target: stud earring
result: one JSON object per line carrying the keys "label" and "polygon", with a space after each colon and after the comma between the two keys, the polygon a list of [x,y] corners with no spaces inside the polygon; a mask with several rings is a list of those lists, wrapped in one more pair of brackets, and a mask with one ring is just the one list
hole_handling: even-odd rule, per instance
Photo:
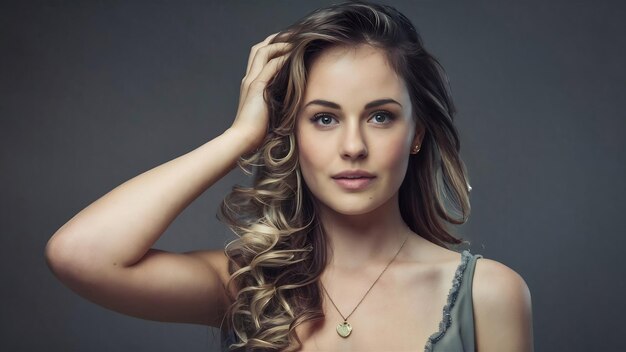
{"label": "stud earring", "polygon": [[421,148],[420,149],[420,145],[415,145],[412,149],[411,154],[417,154]]}

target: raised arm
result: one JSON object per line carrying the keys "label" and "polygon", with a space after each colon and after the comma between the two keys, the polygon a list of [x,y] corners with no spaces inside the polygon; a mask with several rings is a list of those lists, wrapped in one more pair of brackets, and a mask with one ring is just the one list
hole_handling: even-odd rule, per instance
{"label": "raised arm", "polygon": [[288,47],[285,43],[270,44],[271,36],[252,48],[245,77],[241,86],[241,96],[236,118],[231,127],[221,135],[189,152],[143,173],[123,183],[82,210],[61,227],[48,242],[45,254],[49,267],[62,282],[80,295],[98,304],[121,313],[152,320],[195,323],[219,326],[225,309],[229,303],[224,287],[228,278],[227,260],[222,250],[173,253],[151,248],[175,218],[196,198],[233,168],[241,155],[256,148],[262,141],[267,131],[268,118],[263,93],[268,81],[273,77],[284,61]]}

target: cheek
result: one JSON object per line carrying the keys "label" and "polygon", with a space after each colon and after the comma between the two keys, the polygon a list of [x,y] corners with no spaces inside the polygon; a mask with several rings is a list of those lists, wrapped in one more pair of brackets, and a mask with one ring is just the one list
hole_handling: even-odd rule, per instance
{"label": "cheek", "polygon": [[324,149],[324,143],[319,143],[319,139],[317,140],[309,134],[305,133],[297,133],[298,154],[301,173],[305,181],[309,187],[315,187],[315,176],[318,171],[324,171],[324,165],[328,165],[328,160],[325,160],[328,154]]}
{"label": "cheek", "polygon": [[377,149],[379,164],[381,168],[387,170],[392,173],[393,178],[399,177],[403,178],[408,165],[410,144],[407,138],[402,137],[397,139],[388,139],[387,142],[380,143]]}

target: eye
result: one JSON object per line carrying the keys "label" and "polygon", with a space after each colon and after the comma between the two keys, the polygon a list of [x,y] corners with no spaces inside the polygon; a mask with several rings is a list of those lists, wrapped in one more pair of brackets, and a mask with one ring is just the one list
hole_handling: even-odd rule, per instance
{"label": "eye", "polygon": [[386,124],[390,123],[393,119],[394,118],[393,114],[390,113],[386,111],[377,111],[372,114],[372,116],[371,120],[372,120],[377,124]]}
{"label": "eye", "polygon": [[321,113],[314,115],[311,119],[311,121],[317,124],[324,126],[330,126],[334,120],[335,121],[336,121],[334,117],[326,113]]}

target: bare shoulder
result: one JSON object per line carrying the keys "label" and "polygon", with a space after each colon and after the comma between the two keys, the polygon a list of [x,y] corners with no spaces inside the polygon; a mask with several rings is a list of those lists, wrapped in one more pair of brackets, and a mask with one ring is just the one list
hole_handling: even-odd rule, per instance
{"label": "bare shoulder", "polygon": [[514,351],[533,351],[532,316],[532,308],[530,291],[524,279],[516,272],[502,263],[490,259],[482,258],[476,262],[472,288],[477,349],[481,351],[497,351],[501,350]]}
{"label": "bare shoulder", "polygon": [[485,258],[480,258],[476,263],[474,277],[473,291],[474,295],[485,296],[482,298],[496,299],[504,294],[508,296],[522,296],[529,295],[529,290],[523,278],[517,272],[505,265],[497,261]]}

